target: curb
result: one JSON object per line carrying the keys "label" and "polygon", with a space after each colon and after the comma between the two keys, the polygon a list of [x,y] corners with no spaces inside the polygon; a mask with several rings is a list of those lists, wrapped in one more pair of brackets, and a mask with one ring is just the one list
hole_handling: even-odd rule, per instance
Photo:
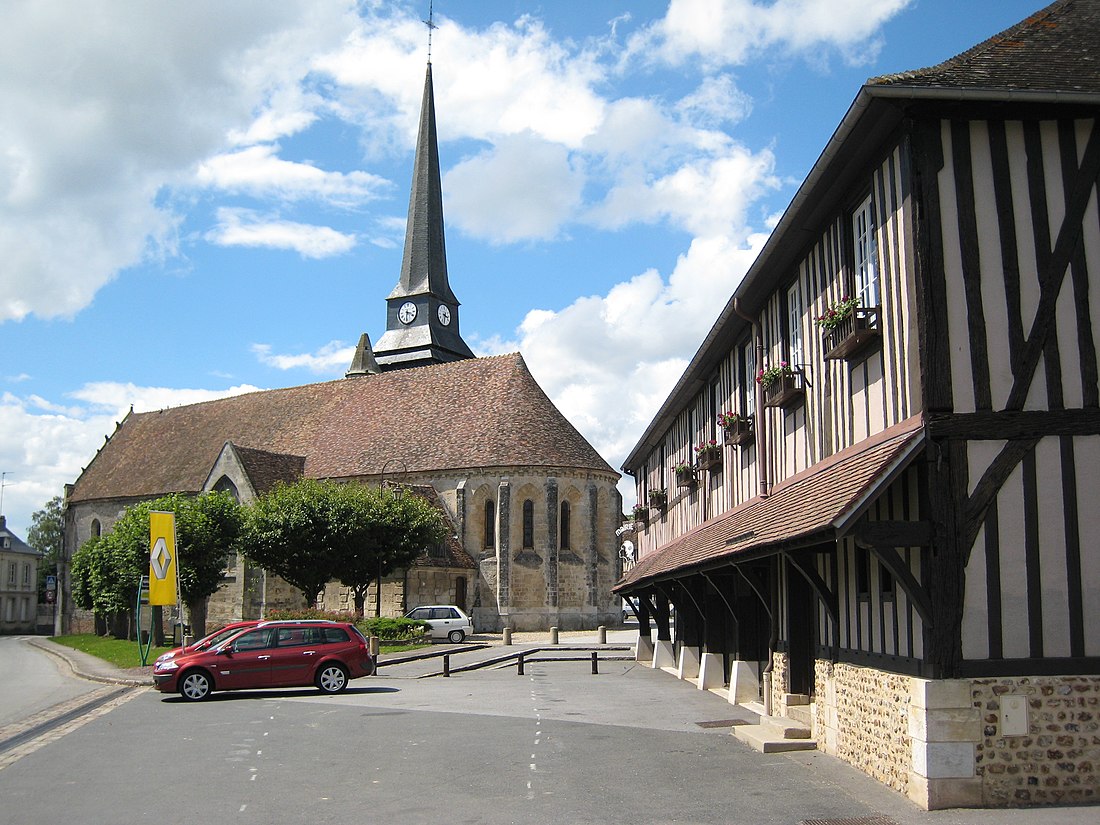
{"label": "curb", "polygon": [[113,684],[134,687],[153,687],[153,679],[139,679],[131,677],[90,672],[82,667],[75,657],[68,653],[68,649],[55,643],[35,638],[28,638],[28,643],[68,664],[74,675],[85,680],[108,684]]}

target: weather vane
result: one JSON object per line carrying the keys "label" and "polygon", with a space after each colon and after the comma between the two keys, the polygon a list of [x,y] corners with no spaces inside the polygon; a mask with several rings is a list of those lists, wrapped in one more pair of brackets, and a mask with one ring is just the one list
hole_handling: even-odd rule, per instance
{"label": "weather vane", "polygon": [[429,5],[429,15],[427,20],[421,20],[428,27],[428,63],[431,64],[432,31],[438,27],[433,23],[434,15],[433,8],[434,0],[430,0]]}

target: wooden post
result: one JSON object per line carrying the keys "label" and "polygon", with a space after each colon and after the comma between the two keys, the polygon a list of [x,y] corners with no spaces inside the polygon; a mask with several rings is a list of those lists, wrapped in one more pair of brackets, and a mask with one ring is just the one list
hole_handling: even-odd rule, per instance
{"label": "wooden post", "polygon": [[522,651],[517,657],[517,675],[524,676],[524,654]]}
{"label": "wooden post", "polygon": [[443,677],[450,677],[450,654],[444,654],[443,659]]}
{"label": "wooden post", "polygon": [[591,656],[591,671],[593,675],[598,675],[598,655],[596,651],[592,651]]}

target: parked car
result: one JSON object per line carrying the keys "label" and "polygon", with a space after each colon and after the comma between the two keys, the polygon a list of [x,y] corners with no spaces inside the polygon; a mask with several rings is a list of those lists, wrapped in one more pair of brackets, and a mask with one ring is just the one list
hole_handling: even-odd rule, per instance
{"label": "parked car", "polygon": [[460,643],[468,636],[473,635],[474,631],[471,619],[463,610],[454,605],[429,605],[417,607],[407,613],[406,618],[423,621],[430,626],[432,639],[446,639],[453,643]]}
{"label": "parked car", "polygon": [[374,674],[375,664],[367,640],[351,623],[281,621],[264,623],[240,630],[229,638],[203,650],[188,652],[154,664],[154,680],[156,688],[163,693],[180,693],[185,700],[195,701],[206,699],[213,691],[315,686],[324,693],[335,694],[345,690],[349,680]]}
{"label": "parked car", "polygon": [[232,622],[185,647],[174,648],[160,655],[154,664],[174,658],[184,652],[188,653],[205,650],[226,640],[241,630],[262,625],[284,623],[297,621],[301,623],[320,623],[331,624],[331,620],[265,620],[255,619]]}

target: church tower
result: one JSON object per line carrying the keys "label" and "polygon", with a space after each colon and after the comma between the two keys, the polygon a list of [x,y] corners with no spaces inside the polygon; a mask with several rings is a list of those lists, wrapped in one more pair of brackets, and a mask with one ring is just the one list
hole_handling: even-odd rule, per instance
{"label": "church tower", "polygon": [[[399,281],[387,299],[387,330],[378,341],[373,353],[378,367],[384,371],[473,358],[473,353],[460,335],[458,301],[450,287],[447,270],[442,199],[431,65],[430,61],[427,68],[417,143],[404,249]],[[348,377],[372,371],[365,365],[367,353],[357,352]]]}

